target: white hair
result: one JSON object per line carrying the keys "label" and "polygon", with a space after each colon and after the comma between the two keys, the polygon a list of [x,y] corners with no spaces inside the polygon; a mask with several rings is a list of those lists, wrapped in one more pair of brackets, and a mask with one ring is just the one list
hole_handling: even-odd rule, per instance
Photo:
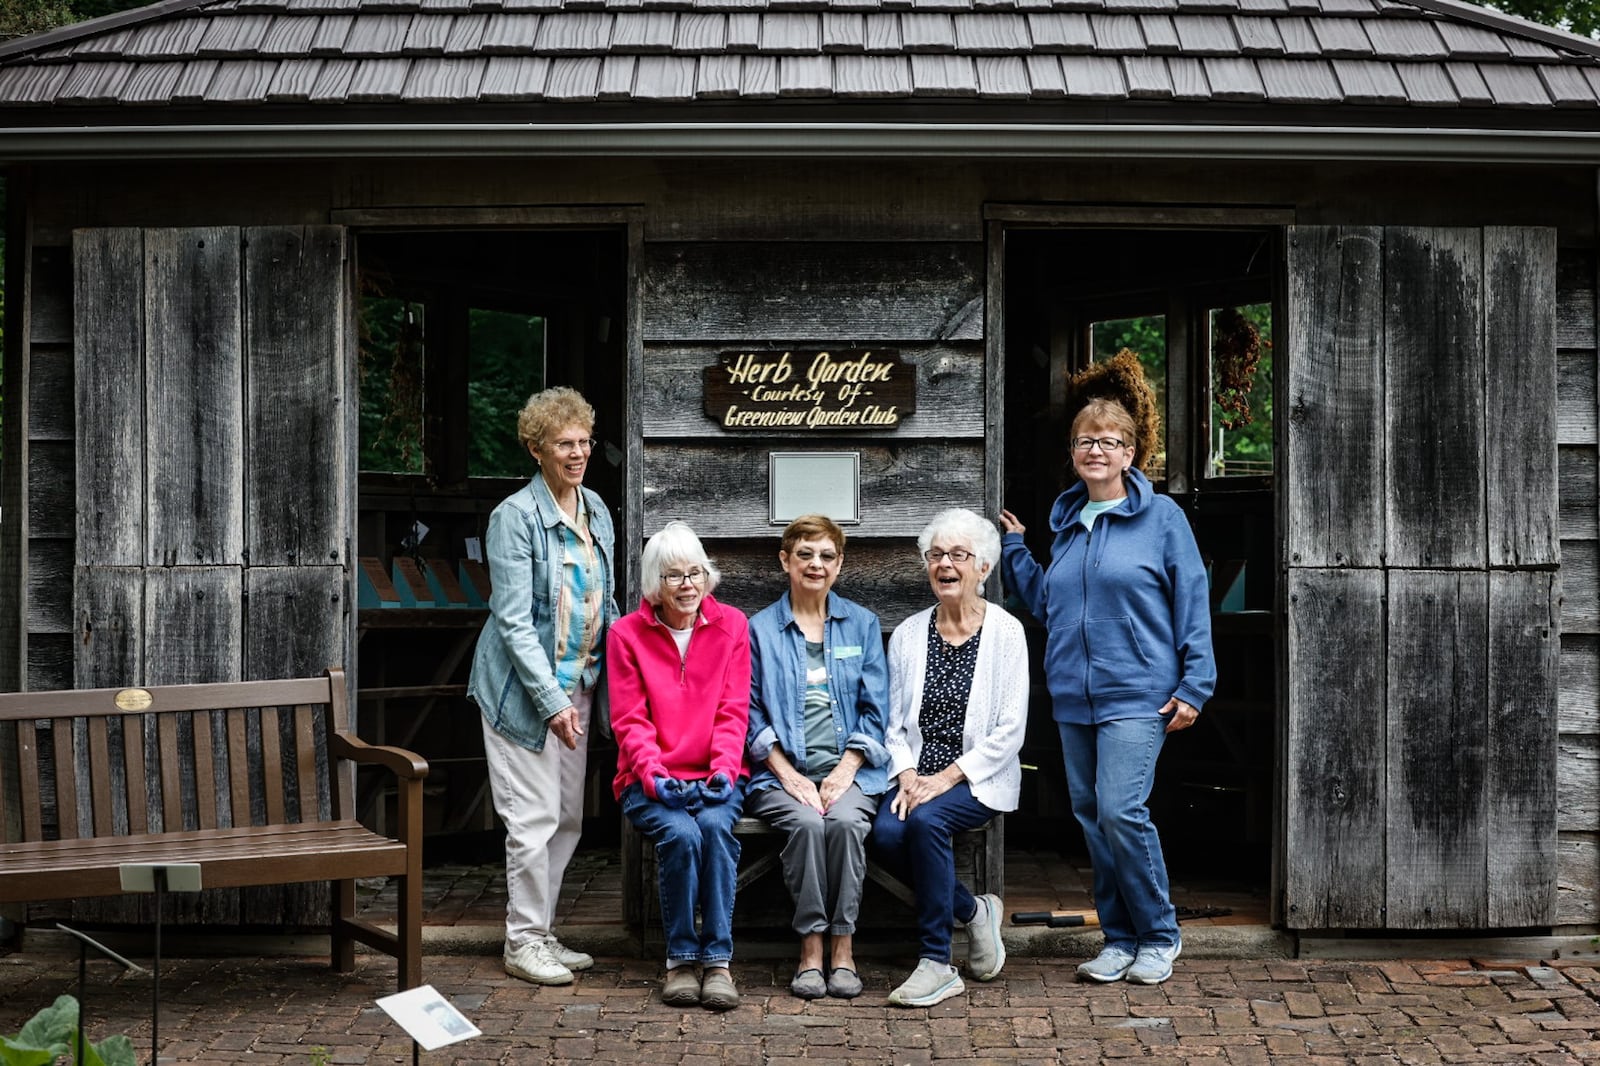
{"label": "white hair", "polygon": [[974,552],[980,568],[992,569],[999,561],[1002,539],[993,523],[973,511],[963,508],[951,508],[936,514],[917,537],[919,561],[925,563],[924,554],[937,538],[969,545]]}
{"label": "white hair", "polygon": [[688,524],[675,520],[668,523],[647,541],[641,559],[641,582],[644,598],[652,604],[660,604],[662,595],[662,576],[666,569],[675,564],[688,569],[698,566],[708,574],[703,589],[708,595],[717,587],[721,574],[708,557],[699,538]]}

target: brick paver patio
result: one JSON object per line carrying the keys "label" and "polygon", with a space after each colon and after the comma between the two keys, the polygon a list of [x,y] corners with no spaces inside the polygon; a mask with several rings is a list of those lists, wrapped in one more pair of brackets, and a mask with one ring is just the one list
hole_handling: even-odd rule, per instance
{"label": "brick paver patio", "polygon": [[[426,1064],[585,1062],[748,1064],[811,1061],[914,1064],[950,1059],[1003,1063],[1112,1063],[1126,1060],[1230,1064],[1437,1063],[1573,1063],[1600,1058],[1600,972],[1586,966],[1548,967],[1536,961],[1448,960],[1376,962],[1180,960],[1174,978],[1163,987],[1091,986],[1074,981],[1073,959],[1015,959],[998,980],[932,1009],[904,1010],[887,1006],[886,991],[903,976],[908,960],[884,959],[863,963],[868,992],[856,1001],[798,1001],[787,994],[788,962],[736,962],[744,1005],[725,1015],[666,1007],[658,1000],[656,963],[608,956],[566,989],[537,988],[504,976],[496,958],[429,956],[424,976],[477,1023],[484,1037],[420,1056]],[[412,1057],[408,1040],[371,1002],[392,990],[394,963],[383,957],[363,956],[356,974],[335,976],[315,959],[174,960],[163,967],[162,1061],[203,1064],[309,1064],[324,1059],[333,1064],[405,1063]],[[0,1031],[13,1032],[35,1008],[74,988],[76,956],[37,951],[0,957]],[[149,977],[117,975],[110,964],[93,965],[88,1007],[91,1036],[127,1031],[147,1062]]]}

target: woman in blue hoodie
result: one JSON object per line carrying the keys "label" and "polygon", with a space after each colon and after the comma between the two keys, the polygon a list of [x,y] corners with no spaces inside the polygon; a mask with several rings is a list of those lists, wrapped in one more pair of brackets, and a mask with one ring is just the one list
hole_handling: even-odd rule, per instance
{"label": "woman in blue hoodie", "polygon": [[1208,584],[1204,566],[1186,518],[1171,498],[1158,495],[1134,462],[1140,443],[1129,411],[1114,399],[1089,400],[1073,421],[1070,440],[1073,465],[1081,481],[1057,498],[1049,520],[1055,540],[1048,565],[1041,569],[1023,542],[1024,527],[1010,512],[1002,511],[1004,574],[1010,586],[1048,630],[1044,665],[1063,748],[1067,781],[1075,815],[1084,831],[1093,867],[1093,894],[1105,940],[1103,952],[1077,969],[1080,976],[1105,983],[1122,979],[1155,985],[1169,978],[1182,945],[1159,839],[1146,807],[1164,734],[1191,726],[1214,687]]}

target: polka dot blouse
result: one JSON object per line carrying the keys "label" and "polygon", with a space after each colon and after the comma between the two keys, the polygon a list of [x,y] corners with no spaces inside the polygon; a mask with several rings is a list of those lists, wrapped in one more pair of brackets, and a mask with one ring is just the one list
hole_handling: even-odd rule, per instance
{"label": "polka dot blouse", "polygon": [[959,646],[949,644],[938,631],[935,611],[929,621],[926,678],[918,720],[923,742],[917,766],[917,775],[926,776],[938,773],[952,764],[963,752],[963,732],[982,632],[981,628]]}

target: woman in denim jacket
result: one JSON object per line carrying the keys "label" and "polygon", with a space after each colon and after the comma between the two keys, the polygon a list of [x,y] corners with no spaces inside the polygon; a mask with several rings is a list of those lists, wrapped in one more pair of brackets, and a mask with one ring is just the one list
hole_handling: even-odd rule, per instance
{"label": "woman in denim jacket", "polygon": [[[887,788],[884,740],[889,677],[879,623],[874,613],[830,591],[842,568],[845,534],[836,522],[818,514],[795,519],[783,532],[779,560],[789,579],[789,592],[751,619],[752,678],[748,750],[753,764],[763,765],[749,785],[748,810],[788,836],[781,855],[784,878],[795,904],[793,927],[800,936],[800,958],[790,991],[801,998],[854,997],[863,990],[853,957],[853,938],[865,873],[865,843],[880,796]],[[831,937],[828,974],[823,973],[824,934]]]}
{"label": "woman in denim jacket", "polygon": [[590,968],[593,958],[563,945],[553,933],[554,913],[566,867],[575,851],[582,825],[588,722],[600,676],[606,629],[617,617],[613,571],[614,530],[609,511],[599,496],[581,485],[593,446],[594,410],[577,391],[554,387],[532,396],[518,416],[518,435],[539,466],[539,474],[495,509],[488,524],[487,545],[492,587],[490,613],[477,644],[467,691],[482,711],[486,759],[495,809],[506,826],[507,914],[504,966],[508,974],[539,984],[570,984],[575,970]]}

